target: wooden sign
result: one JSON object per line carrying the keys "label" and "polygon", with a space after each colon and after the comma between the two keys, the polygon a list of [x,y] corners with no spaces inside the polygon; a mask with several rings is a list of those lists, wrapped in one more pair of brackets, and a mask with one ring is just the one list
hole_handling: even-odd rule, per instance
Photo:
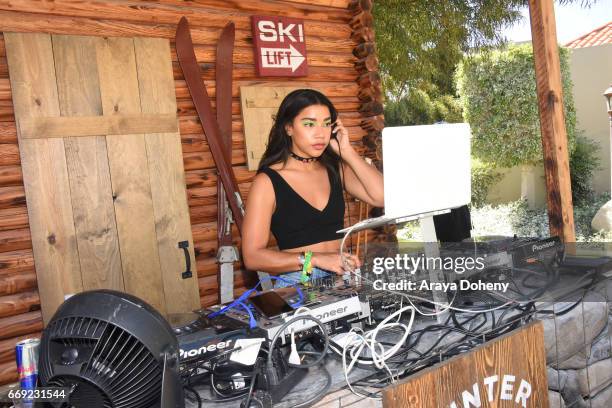
{"label": "wooden sign", "polygon": [[[128,292],[145,300],[162,313],[186,312],[200,307],[197,273],[183,276],[188,255],[192,265],[196,265],[186,192],[169,41],[165,39],[69,36],[63,35],[4,33],[32,241],[43,319],[47,322],[67,296],[86,290],[107,288]],[[187,241],[189,255],[177,243]]]}
{"label": "wooden sign", "polygon": [[285,76],[294,77],[307,75],[306,47],[305,43],[304,24],[302,19],[271,16],[251,16],[254,47],[254,58],[258,76]]}
{"label": "wooden sign", "polygon": [[542,322],[535,322],[489,342],[467,353],[459,355],[390,386],[383,393],[383,407],[430,408],[511,407],[533,408],[548,407],[548,391],[546,365]]}
{"label": "wooden sign", "polygon": [[295,89],[308,88],[306,84],[302,86],[296,84],[292,87],[256,86],[240,86],[242,115],[246,149],[248,169],[251,171],[257,170],[262,156],[265,151],[268,142],[269,134],[279,107],[285,96]]}

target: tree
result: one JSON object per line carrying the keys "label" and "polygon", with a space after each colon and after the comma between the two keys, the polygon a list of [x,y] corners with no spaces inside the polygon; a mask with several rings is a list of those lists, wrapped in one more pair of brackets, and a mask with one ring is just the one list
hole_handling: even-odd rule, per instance
{"label": "tree", "polygon": [[[495,47],[503,43],[502,29],[517,21],[520,17],[520,9],[527,4],[526,0],[380,0],[374,2],[373,10],[380,69],[386,94],[393,99],[404,96],[412,89],[418,88],[426,92],[434,99],[438,96],[447,94],[454,95],[453,72],[465,53],[488,47]],[[560,0],[559,5],[579,1],[583,7],[587,7],[596,1],[590,0]]]}
{"label": "tree", "polygon": [[406,95],[409,90],[419,88],[432,96],[454,94],[453,73],[464,53],[472,49],[499,44],[502,39],[500,35],[502,28],[511,24],[520,18],[520,8],[523,4],[523,0],[477,0],[473,1],[457,0],[386,0],[375,2],[373,8],[377,47],[384,87],[388,95],[399,97]]}

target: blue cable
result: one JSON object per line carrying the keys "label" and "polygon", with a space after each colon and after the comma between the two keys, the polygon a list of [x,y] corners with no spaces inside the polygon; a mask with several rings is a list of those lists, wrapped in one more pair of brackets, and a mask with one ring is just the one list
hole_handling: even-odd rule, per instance
{"label": "blue cable", "polygon": [[248,312],[249,316],[249,324],[250,328],[255,328],[257,325],[257,323],[252,311],[250,307],[242,302],[240,302],[239,305],[243,307]]}
{"label": "blue cable", "polygon": [[246,291],[238,298],[233,301],[228,305],[219,310],[208,315],[210,319],[225,313],[228,310],[238,306],[246,310],[249,316],[249,325],[251,329],[257,327],[256,320],[250,307],[245,302],[253,292],[257,292],[257,288],[264,282],[270,280],[279,280],[289,284],[295,287],[299,296],[299,301],[295,304],[289,304],[294,309],[295,309],[301,306],[304,300],[303,292],[301,290],[298,286],[299,282],[295,282],[279,277],[273,276],[269,276],[260,280],[259,280],[257,284],[252,288]]}

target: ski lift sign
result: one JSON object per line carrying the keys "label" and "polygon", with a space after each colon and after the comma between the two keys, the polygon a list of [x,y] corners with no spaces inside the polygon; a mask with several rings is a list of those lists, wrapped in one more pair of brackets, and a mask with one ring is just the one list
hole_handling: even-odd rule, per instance
{"label": "ski lift sign", "polygon": [[295,77],[307,75],[306,49],[304,31],[304,24],[302,19],[280,17],[276,16],[252,16],[252,29],[253,33],[255,62],[258,76],[284,76]]}

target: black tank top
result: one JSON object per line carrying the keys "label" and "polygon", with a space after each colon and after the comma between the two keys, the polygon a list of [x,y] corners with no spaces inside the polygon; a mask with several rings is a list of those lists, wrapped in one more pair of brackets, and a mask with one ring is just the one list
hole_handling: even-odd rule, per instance
{"label": "black tank top", "polygon": [[278,172],[270,168],[264,168],[260,171],[268,175],[274,187],[276,207],[271,220],[271,229],[280,250],[289,249],[331,240],[341,239],[343,235],[335,232],[344,227],[344,217],[345,205],[341,183],[339,177],[334,177],[328,168],[328,174],[330,185],[330,195],[326,207],[320,211],[312,206],[299,195],[285,180]]}

